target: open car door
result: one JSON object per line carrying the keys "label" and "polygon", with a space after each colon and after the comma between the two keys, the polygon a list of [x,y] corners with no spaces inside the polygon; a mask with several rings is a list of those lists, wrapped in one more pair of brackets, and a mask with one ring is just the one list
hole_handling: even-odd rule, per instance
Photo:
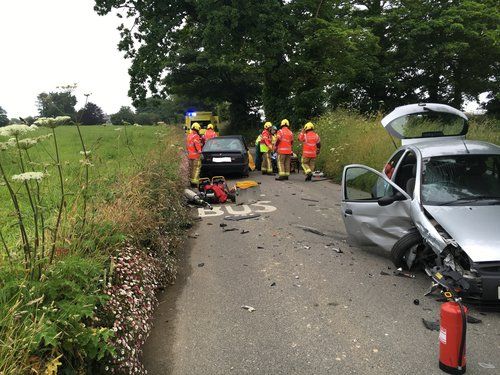
{"label": "open car door", "polygon": [[410,217],[410,207],[411,199],[407,193],[385,176],[370,167],[354,164],[345,167],[342,180],[342,213],[345,226],[351,242],[360,246],[378,246],[390,252],[395,243],[410,229],[415,227]]}

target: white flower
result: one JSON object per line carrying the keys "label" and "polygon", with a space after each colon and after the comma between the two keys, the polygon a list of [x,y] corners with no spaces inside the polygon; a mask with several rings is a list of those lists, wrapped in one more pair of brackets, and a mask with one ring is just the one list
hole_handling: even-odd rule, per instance
{"label": "white flower", "polygon": [[41,172],[26,172],[16,175],[12,175],[12,180],[17,181],[22,181],[20,182],[32,180],[41,181],[45,174]]}
{"label": "white flower", "polygon": [[54,119],[57,125],[63,125],[67,124],[71,121],[71,117],[69,116],[58,116]]}
{"label": "white flower", "polygon": [[39,117],[34,123],[35,125],[45,127],[51,128],[55,128],[57,126],[53,118]]}
{"label": "white flower", "polygon": [[89,156],[91,153],[91,151],[89,150],[85,151],[80,151],[80,154],[85,156]]}
{"label": "white flower", "polygon": [[38,143],[38,139],[36,138],[27,138],[19,140],[19,148],[26,150],[32,147]]}
{"label": "white flower", "polygon": [[134,126],[137,127],[141,127],[143,126],[137,123],[134,123]]}
{"label": "white flower", "polygon": [[20,124],[16,124],[14,125],[10,125],[0,128],[0,136],[17,136],[33,130],[28,125]]}
{"label": "white flower", "polygon": [[116,131],[120,131],[124,128],[117,128],[113,129]]}

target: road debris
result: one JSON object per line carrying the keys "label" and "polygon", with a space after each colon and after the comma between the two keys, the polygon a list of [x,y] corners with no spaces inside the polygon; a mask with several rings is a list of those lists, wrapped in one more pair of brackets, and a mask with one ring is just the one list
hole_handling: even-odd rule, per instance
{"label": "road debris", "polygon": [[429,321],[422,318],[422,321],[426,329],[433,331],[439,331],[440,327],[439,321]]}
{"label": "road debris", "polygon": [[302,246],[304,247],[304,249],[308,250],[312,247],[306,245]]}
{"label": "road debris", "polygon": [[227,224],[223,223],[220,223],[219,226],[223,228],[223,227],[227,227]]}
{"label": "road debris", "polygon": [[416,276],[410,272],[404,271],[401,267],[394,271],[394,275],[396,276],[410,278],[414,279]]}
{"label": "road debris", "polygon": [[205,264],[202,262],[198,264],[198,267],[204,267]]}
{"label": "road debris", "polygon": [[242,305],[241,308],[249,311],[250,312],[254,312],[256,309],[254,307],[247,305]]}
{"label": "road debris", "polygon": [[189,234],[188,237],[189,238],[195,239],[199,237],[199,234],[197,233],[193,233],[195,234]]}
{"label": "road debris", "polygon": [[276,282],[272,282],[270,286],[272,287],[276,286]]}
{"label": "road debris", "polygon": [[326,304],[329,306],[338,306],[338,303],[334,302],[330,302]]}
{"label": "road debris", "polygon": [[238,216],[236,215],[232,216],[228,216],[224,217],[224,220],[233,221],[238,221],[250,219],[257,218],[261,216],[260,214],[249,214],[251,215]]}
{"label": "road debris", "polygon": [[257,246],[257,249],[264,249],[264,247],[262,246]]}
{"label": "road debris", "polygon": [[474,324],[478,324],[482,323],[482,320],[474,317],[470,315],[467,315],[467,323]]}
{"label": "road debris", "polygon": [[241,230],[240,234],[246,234],[250,232],[249,230]]}
{"label": "road debris", "polygon": [[413,303],[415,304],[413,305],[419,305],[420,303],[419,299],[414,299]]}
{"label": "road debris", "polygon": [[295,225],[296,227],[301,229],[307,232],[308,232],[322,236],[327,236],[326,234],[319,230],[315,228],[301,225]]}
{"label": "road debris", "polygon": [[494,365],[490,363],[479,362],[478,365],[483,368],[488,369],[494,369],[496,368],[495,365]]}
{"label": "road debris", "polygon": [[237,228],[227,228],[222,231],[224,232],[229,232],[236,231],[239,229]]}
{"label": "road debris", "polygon": [[320,201],[315,199],[309,198],[307,198],[301,197],[301,200],[306,201],[312,202],[316,202],[319,203]]}
{"label": "road debris", "polygon": [[380,275],[385,276],[389,276],[390,274],[384,271],[382,271],[381,270]]}

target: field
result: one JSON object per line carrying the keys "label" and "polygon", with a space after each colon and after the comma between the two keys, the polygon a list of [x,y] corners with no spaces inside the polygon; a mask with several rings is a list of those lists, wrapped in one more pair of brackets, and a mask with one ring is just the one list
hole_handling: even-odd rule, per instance
{"label": "field", "polygon": [[[121,312],[147,322],[156,289],[165,278],[165,269],[173,275],[173,248],[181,232],[190,223],[182,203],[184,134],[180,129],[162,126],[92,126],[80,127],[65,125],[54,128],[44,127],[29,131],[25,128],[0,137],[1,152],[0,209],[0,374],[26,373],[30,371],[50,373],[54,370],[98,372],[101,366],[108,364],[130,371],[138,365],[139,348],[132,350],[132,345],[141,345],[141,337],[147,335],[148,325],[123,326]],[[131,282],[142,289],[132,302],[120,297]],[[129,264],[138,263],[136,268],[126,271],[119,267],[125,256]],[[125,350],[123,345],[128,346],[126,355],[116,355]],[[118,339],[120,333],[128,337]]]}
{"label": "field", "polygon": [[[382,169],[389,156],[395,151],[395,144],[399,147],[400,143],[397,139],[393,140],[380,123],[382,116],[365,117],[355,113],[340,110],[327,114],[316,121],[316,128],[321,137],[322,149],[318,161],[317,167],[325,172],[336,181],[340,181],[342,172],[344,166],[353,163],[368,165],[378,170]],[[477,117],[479,118],[471,118],[468,139],[487,141],[496,144],[500,144],[500,120]]]}

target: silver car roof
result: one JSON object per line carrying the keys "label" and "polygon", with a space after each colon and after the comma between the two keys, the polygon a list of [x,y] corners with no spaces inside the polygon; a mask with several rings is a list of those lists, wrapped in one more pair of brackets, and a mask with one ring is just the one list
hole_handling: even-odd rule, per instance
{"label": "silver car roof", "polygon": [[447,140],[442,138],[438,141],[434,140],[424,140],[403,146],[402,149],[413,148],[417,148],[421,153],[424,158],[428,157],[452,155],[477,154],[500,154],[500,147],[496,145],[487,142],[470,140],[451,139]]}

